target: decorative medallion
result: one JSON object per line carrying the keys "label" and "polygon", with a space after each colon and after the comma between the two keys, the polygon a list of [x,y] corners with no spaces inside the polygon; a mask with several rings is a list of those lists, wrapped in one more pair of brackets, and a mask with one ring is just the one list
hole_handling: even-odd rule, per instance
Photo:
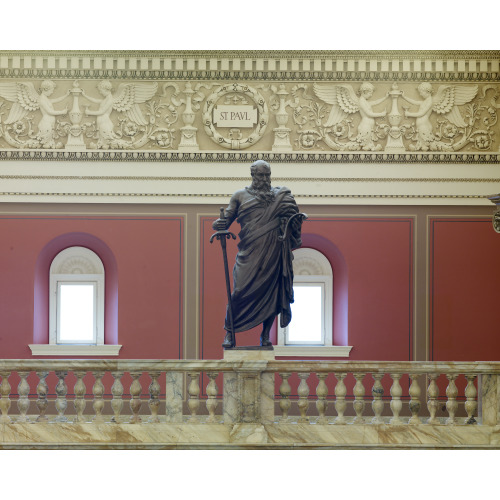
{"label": "decorative medallion", "polygon": [[207,97],[203,111],[203,122],[207,135],[217,144],[228,149],[237,150],[247,148],[257,143],[263,135],[268,123],[268,107],[264,98],[258,91],[247,85],[234,83],[219,87],[214,93]]}
{"label": "decorative medallion", "polygon": [[493,218],[493,224],[494,230],[498,233],[500,233],[500,211],[498,211],[494,213]]}

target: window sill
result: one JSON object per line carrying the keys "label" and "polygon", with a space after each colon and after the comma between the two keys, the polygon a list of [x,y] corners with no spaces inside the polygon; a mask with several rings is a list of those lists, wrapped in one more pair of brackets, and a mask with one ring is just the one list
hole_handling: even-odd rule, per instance
{"label": "window sill", "polygon": [[344,357],[348,359],[352,346],[300,346],[274,346],[274,352],[275,356],[304,357]]}
{"label": "window sill", "polygon": [[32,355],[37,356],[116,356],[118,355],[122,345],[63,345],[41,344],[30,344],[29,347],[31,350]]}

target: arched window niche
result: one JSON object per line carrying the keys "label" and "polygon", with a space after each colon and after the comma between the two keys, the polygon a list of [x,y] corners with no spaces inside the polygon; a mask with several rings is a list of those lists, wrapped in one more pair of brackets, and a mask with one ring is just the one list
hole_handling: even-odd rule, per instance
{"label": "arched window niche", "polygon": [[[303,247],[294,251],[294,289],[295,301],[292,305],[292,322],[288,327],[283,329],[278,326],[278,340],[275,350],[276,356],[320,357],[348,357],[352,347],[347,345],[348,341],[347,329],[348,323],[348,284],[346,263],[339,249],[331,242],[319,236],[303,234]],[[325,253],[316,249],[321,248]]]}
{"label": "arched window niche", "polygon": [[[34,324],[33,335],[34,343],[29,345],[33,355],[46,356],[117,356],[121,347],[118,343],[118,282],[116,261],[112,252],[106,244],[91,234],[83,233],[70,233],[56,237],[40,251],[36,264],[34,290]],[[75,301],[80,305],[72,312],[70,308]],[[78,322],[72,324],[72,318],[79,318]],[[86,329],[80,328],[80,324],[87,325]]]}

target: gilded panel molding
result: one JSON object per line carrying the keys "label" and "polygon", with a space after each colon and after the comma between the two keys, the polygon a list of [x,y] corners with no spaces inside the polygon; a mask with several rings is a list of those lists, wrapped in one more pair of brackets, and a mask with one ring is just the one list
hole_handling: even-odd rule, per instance
{"label": "gilded panel molding", "polygon": [[0,52],[0,160],[138,161],[245,162],[260,158],[275,162],[344,163],[498,163],[500,136],[498,118],[500,87],[500,51],[426,51],[260,52],[188,51],[170,52],[52,52]]}
{"label": "gilded panel molding", "polygon": [[[174,193],[140,192],[74,192],[0,192],[0,196],[11,197],[62,197],[105,198],[114,198],[118,197],[127,198],[183,198],[187,199],[192,198],[211,198],[226,199],[231,197],[232,193],[182,193],[182,195]],[[311,199],[384,199],[388,200],[392,199],[439,200],[483,200],[485,195],[447,194],[358,194],[301,194],[300,198],[304,200]]]}

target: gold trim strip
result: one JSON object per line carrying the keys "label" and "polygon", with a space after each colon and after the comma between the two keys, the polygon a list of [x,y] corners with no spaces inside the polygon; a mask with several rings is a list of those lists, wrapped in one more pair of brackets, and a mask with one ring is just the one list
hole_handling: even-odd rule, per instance
{"label": "gold trim strip", "polygon": [[[181,198],[198,197],[216,198],[223,197],[231,197],[233,193],[184,193],[180,194],[168,193],[74,193],[56,192],[52,193],[34,192],[0,192],[0,196],[65,196],[112,197],[177,197]],[[295,198],[400,198],[423,199],[482,199],[487,196],[481,194],[471,195],[434,195],[424,194],[420,195],[380,194],[296,194]]]}
{"label": "gold trim strip", "polygon": [[[74,180],[78,181],[87,180],[96,180],[101,181],[105,180],[118,181],[196,181],[205,182],[210,181],[219,182],[223,181],[234,182],[249,182],[250,177],[197,177],[193,176],[189,177],[149,176],[55,176],[46,175],[44,176],[27,175],[0,175],[0,180]],[[273,177],[273,182],[370,182],[428,182],[432,183],[437,182],[469,182],[476,183],[489,182],[500,183],[500,178],[405,178],[401,177],[397,178],[369,178],[359,177],[347,178],[323,177],[319,178],[313,177]]]}

